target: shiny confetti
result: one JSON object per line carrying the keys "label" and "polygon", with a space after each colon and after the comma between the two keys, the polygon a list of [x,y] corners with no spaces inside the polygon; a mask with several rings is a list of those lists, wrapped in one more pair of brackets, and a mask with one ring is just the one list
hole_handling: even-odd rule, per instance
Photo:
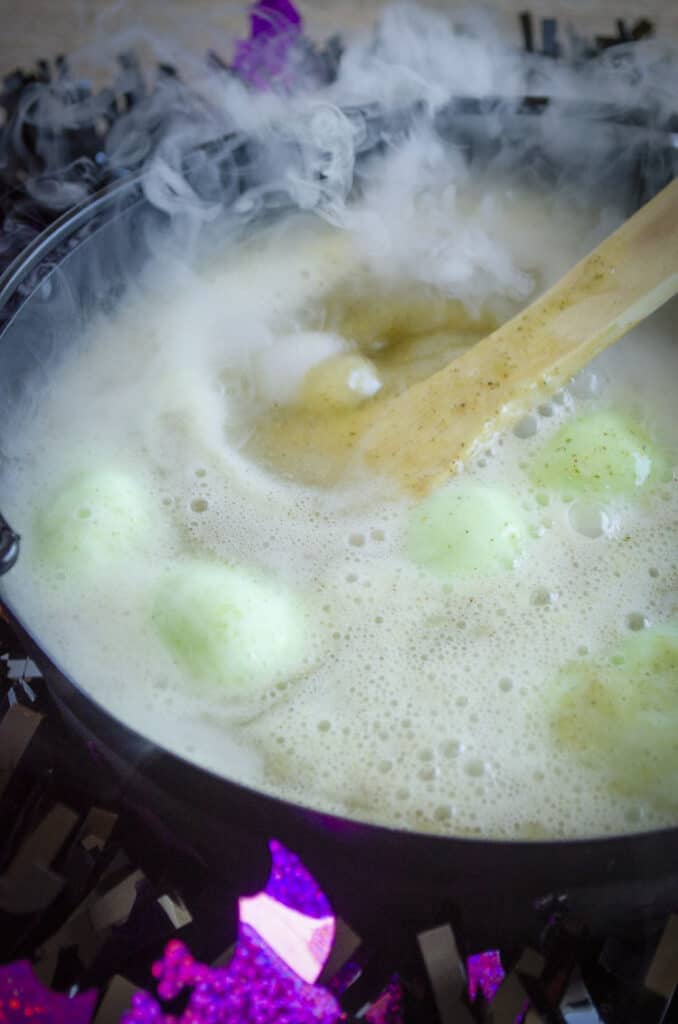
{"label": "shiny confetti", "polygon": [[0,968],[0,1024],[88,1024],[91,1019],[97,996],[94,990],[70,998],[64,994],[55,993],[44,987],[35,975],[31,966],[27,961],[20,961]]}
{"label": "shiny confetti", "polygon": [[394,976],[380,995],[372,1004],[365,1014],[365,1020],[372,1024],[405,1024],[403,987],[399,978]]}
{"label": "shiny confetti", "polygon": [[502,965],[499,951],[491,950],[468,957],[466,963],[468,983],[468,993],[470,1002],[474,1003],[480,993],[486,1002],[491,1002],[498,990],[505,976]]}
{"label": "shiny confetti", "polygon": [[252,88],[263,90],[275,85],[287,86],[291,84],[291,73],[290,58],[294,47],[301,37],[302,21],[300,14],[289,0],[257,0],[250,12],[251,27],[249,39],[237,42],[231,67]]}
{"label": "shiny confetti", "polygon": [[272,859],[271,873],[265,890],[253,897],[242,898],[239,902],[239,930],[235,954],[226,966],[213,968],[196,961],[184,944],[175,939],[167,945],[163,956],[152,968],[160,1001],[170,1001],[186,990],[190,992],[186,1008],[179,1018],[165,1014],[159,1002],[148,991],[134,994],[131,1010],[122,1017],[122,1024],[253,1024],[331,1024],[342,1019],[342,1013],[334,997],[327,990],[313,985],[329,956],[335,931],[335,920],[326,897],[295,855],[273,839],[270,844]]}
{"label": "shiny confetti", "polygon": [[271,840],[269,844],[272,860],[271,872],[264,892],[278,902],[309,917],[322,918],[329,916],[332,912],[329,901],[319,885],[297,857],[276,840]]}
{"label": "shiny confetti", "polygon": [[236,1024],[284,1024],[334,1024],[342,1019],[340,1008],[331,994],[322,988],[307,984],[278,958],[254,930],[241,924],[236,951],[227,967],[212,968],[195,960],[184,944],[176,940],[169,943],[162,958],[153,967],[159,998],[170,1001],[186,989],[191,990],[185,1011],[178,1017],[165,1014],[157,1000],[146,991],[134,995],[131,1010],[121,1018],[121,1024]]}

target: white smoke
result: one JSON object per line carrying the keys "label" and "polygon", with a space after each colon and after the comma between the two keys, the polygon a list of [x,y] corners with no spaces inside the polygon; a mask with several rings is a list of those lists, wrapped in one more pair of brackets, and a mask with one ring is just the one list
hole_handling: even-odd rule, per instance
{"label": "white smoke", "polygon": [[[142,167],[146,198],[172,218],[179,249],[191,254],[204,230],[237,222],[240,227],[282,207],[298,207],[357,233],[368,258],[383,272],[409,276],[451,292],[471,291],[479,270],[518,299],[529,294],[531,282],[495,251],[481,222],[460,228],[454,217],[456,189],[485,172],[517,175],[535,187],[558,185],[578,204],[597,185],[604,193],[610,174],[629,179],[641,163],[647,189],[657,188],[671,169],[647,156],[654,136],[666,130],[678,97],[678,60],[675,48],[652,41],[617,46],[592,60],[568,61],[521,53],[487,12],[444,13],[400,3],[384,11],[375,28],[349,41],[329,85],[301,41],[289,51],[289,72],[259,91],[182,45],[180,35],[157,36],[142,27],[105,38],[73,57],[73,66],[107,65],[115,54],[132,49],[179,68],[179,76],[164,74],[141,89],[135,62],[122,62],[112,93],[136,88],[136,104],[116,120],[107,137],[104,156],[112,174]],[[43,167],[25,183],[30,193],[58,211],[85,197],[97,168],[63,163],[59,134],[104,115],[111,96],[104,91],[79,98],[57,82],[26,89],[12,127],[14,145],[20,150],[26,130],[33,134]],[[414,214],[443,191],[446,218],[427,212],[425,234],[413,237]],[[519,113],[526,94],[551,100],[541,116]],[[233,38],[214,35],[214,49],[228,59],[234,51]],[[615,122],[641,109],[643,125],[630,129]],[[458,108],[465,100],[480,103],[481,113],[471,117]],[[193,28],[202,15],[194,13],[186,24]],[[482,142],[471,136],[482,128]],[[621,203],[638,197],[620,195]]]}

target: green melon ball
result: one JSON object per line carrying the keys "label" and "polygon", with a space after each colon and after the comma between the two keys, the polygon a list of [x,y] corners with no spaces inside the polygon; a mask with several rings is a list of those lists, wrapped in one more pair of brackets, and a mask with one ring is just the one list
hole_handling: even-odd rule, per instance
{"label": "green melon ball", "polygon": [[286,587],[245,569],[195,560],[169,572],[158,588],[151,616],[158,633],[177,662],[196,678],[227,689],[234,695],[248,696],[254,690],[287,680],[301,672],[308,654],[309,634],[307,613],[301,600]]}
{"label": "green melon ball", "polygon": [[78,474],[65,482],[51,494],[34,517],[34,536],[38,557],[46,564],[58,569],[97,572],[141,547],[153,528],[151,504],[143,486],[135,477],[119,469],[105,469]]}
{"label": "green melon ball", "polygon": [[413,511],[407,530],[405,545],[409,557],[416,563],[441,574],[464,575],[475,573],[492,573],[512,568],[524,546],[527,535],[525,515],[516,501],[508,494],[494,487],[463,481],[456,482],[434,493]]}
{"label": "green melon ball", "polygon": [[531,471],[531,477],[538,486],[555,490],[565,494],[622,495],[631,496],[642,488],[666,478],[668,466],[663,456],[638,423],[631,418],[610,409],[581,416],[564,425],[539,452]]}
{"label": "green melon ball", "polygon": [[612,789],[624,795],[647,799],[659,806],[678,810],[678,626],[666,625],[637,633],[598,658],[565,665],[557,681],[555,706],[551,716],[551,726],[557,746],[571,751],[590,769],[607,774]]}

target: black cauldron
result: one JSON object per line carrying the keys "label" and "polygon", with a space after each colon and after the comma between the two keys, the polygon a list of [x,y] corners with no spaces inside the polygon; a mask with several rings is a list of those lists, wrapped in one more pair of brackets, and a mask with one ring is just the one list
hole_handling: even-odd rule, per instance
{"label": "black cauldron", "polygon": [[[609,929],[632,918],[658,915],[678,906],[678,828],[629,836],[571,841],[510,842],[441,837],[346,820],[265,795],[201,769],[144,739],[143,712],[134,732],[117,721],[87,693],[87,680],[70,678],[7,599],[3,608],[28,651],[44,674],[49,691],[78,744],[91,750],[89,785],[106,791],[103,798],[138,815],[140,822],[185,849],[197,869],[227,880],[244,892],[261,889],[269,873],[268,839],[274,836],[300,855],[342,916],[365,938],[375,931],[408,929],[411,933],[447,920],[457,921],[471,945],[534,939],[551,907],[565,904],[594,929]],[[129,179],[100,194],[62,218],[36,239],[0,280],[0,391],[5,402],[20,402],[45,381],[50,355],[81,332],[95,313],[114,309],[124,296],[126,283],[153,257],[153,245],[167,218],[146,200],[141,179]],[[642,112],[571,110],[582,144],[572,149],[551,138],[543,101],[527,102],[507,113],[503,105],[487,101],[451,103],[437,118],[439,134],[467,152],[469,159],[530,180],[575,179],[585,166],[587,189],[594,179],[607,197],[613,188],[629,212],[670,180],[678,160],[669,136],[643,122]],[[602,155],[597,172],[584,160],[588,133],[607,133],[615,162]],[[19,551],[18,538],[0,516],[0,569],[9,570]],[[484,133],[483,125],[503,117],[501,132]],[[355,738],[355,758],[361,758],[360,738]]]}

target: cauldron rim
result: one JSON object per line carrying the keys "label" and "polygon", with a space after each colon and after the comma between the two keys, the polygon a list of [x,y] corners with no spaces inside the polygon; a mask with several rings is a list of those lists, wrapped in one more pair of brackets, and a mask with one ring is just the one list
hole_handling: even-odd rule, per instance
{"label": "cauldron rim", "polygon": [[[549,891],[549,880],[557,881],[560,870],[564,889],[580,881],[607,879],[614,882],[673,875],[678,858],[678,825],[658,829],[617,834],[541,839],[479,837],[418,831],[325,812],[249,786],[200,765],[146,737],[142,731],[121,721],[58,665],[58,661],[46,652],[12,604],[0,594],[0,604],[51,685],[85,731],[90,732],[89,718],[104,722],[119,736],[124,736],[123,748],[134,748],[133,760],[144,769],[161,761],[163,770],[181,771],[196,782],[209,780],[228,795],[228,804],[237,803],[247,816],[256,807],[256,816],[271,822],[268,834],[294,845],[295,837],[320,832],[325,836],[321,844],[326,849],[327,837],[341,836],[353,856],[367,844],[379,858],[379,851],[397,851],[405,863],[446,866],[452,861],[463,868],[465,878],[491,870],[493,863],[515,866],[531,890]],[[121,199],[142,198],[141,175],[111,185],[63,216],[39,235],[0,277],[0,311],[12,298],[25,278],[53,248],[100,212],[115,215],[115,204]],[[306,849],[302,841],[302,855],[318,875],[312,848]],[[535,874],[530,882],[525,876],[525,871]],[[11,323],[13,316],[0,332],[0,337]],[[23,301],[30,302],[33,291]]]}

